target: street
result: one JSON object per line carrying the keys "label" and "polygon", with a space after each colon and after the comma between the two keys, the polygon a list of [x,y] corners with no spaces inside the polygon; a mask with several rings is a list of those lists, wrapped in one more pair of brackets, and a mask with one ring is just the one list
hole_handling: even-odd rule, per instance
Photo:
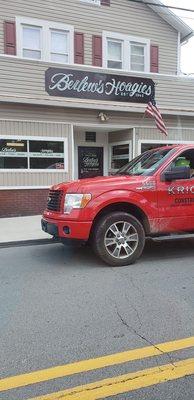
{"label": "street", "polygon": [[[0,400],[49,399],[95,399],[99,398],[145,400],[191,400],[194,392],[194,337],[194,240],[173,242],[157,243],[148,242],[142,257],[136,264],[121,268],[106,267],[95,255],[89,247],[68,248],[56,243],[52,244],[5,248],[0,248],[0,367],[1,371],[0,390]],[[142,370],[142,380],[133,374]],[[165,343],[163,350],[158,350],[161,343]],[[93,359],[89,365],[84,360]],[[102,381],[109,378],[106,386]],[[162,373],[162,365],[167,366]],[[133,349],[138,349],[134,356]],[[111,356],[105,359],[101,356]],[[124,380],[121,375],[127,375]],[[66,368],[67,363],[72,365]],[[136,382],[132,383],[135,376]]]}

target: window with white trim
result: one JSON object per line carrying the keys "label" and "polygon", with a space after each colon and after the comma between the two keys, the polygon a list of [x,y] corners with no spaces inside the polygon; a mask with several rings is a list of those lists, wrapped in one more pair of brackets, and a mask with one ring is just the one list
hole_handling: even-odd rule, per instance
{"label": "window with white trim", "polygon": [[156,148],[159,148],[165,146],[171,146],[173,143],[168,142],[170,143],[159,142],[157,143],[148,142],[146,143],[141,143],[141,153],[143,153],[147,151],[152,150]]}
{"label": "window with white trim", "polygon": [[17,52],[19,57],[20,57],[45,61],[50,61],[65,64],[73,63],[74,59],[74,28],[69,25],[41,20],[28,18],[16,17],[17,41]]}
{"label": "window with white trim", "polygon": [[129,71],[140,72],[150,72],[150,40],[139,37],[134,37],[126,35],[115,33],[107,32],[103,32],[103,64],[104,68],[108,68],[121,69]]}
{"label": "window with white trim", "polygon": [[100,6],[101,4],[101,0],[79,0],[84,3],[88,3],[94,5]]}
{"label": "window with white trim", "polygon": [[146,45],[142,43],[132,42],[130,42],[130,70],[133,71],[140,71],[144,72],[146,63],[145,61],[146,49]]}
{"label": "window with white trim", "polygon": [[68,63],[69,56],[68,51],[68,43],[69,37],[68,39],[69,33],[66,31],[52,30],[51,28],[50,32],[51,38],[51,61],[54,61],[62,63]]}
{"label": "window with white trim", "polygon": [[23,57],[27,58],[40,59],[42,58],[42,28],[27,25],[23,25],[22,27],[23,47],[22,51],[23,53]]}
{"label": "window with white trim", "polygon": [[130,147],[129,142],[121,143],[117,142],[119,143],[115,143],[111,144],[111,170],[115,170],[116,171],[122,167],[129,162],[130,154]]}
{"label": "window with white trim", "polygon": [[13,138],[9,139],[5,138],[0,138],[0,170],[11,169],[44,170],[53,170],[60,169],[64,170],[67,163],[65,152],[65,150],[67,154],[67,149],[65,149],[65,144],[63,140],[58,141],[45,139],[46,140],[32,139],[17,139]]}
{"label": "window with white trim", "polygon": [[123,67],[123,42],[118,40],[111,39],[107,39],[107,67],[109,68],[122,69]]}

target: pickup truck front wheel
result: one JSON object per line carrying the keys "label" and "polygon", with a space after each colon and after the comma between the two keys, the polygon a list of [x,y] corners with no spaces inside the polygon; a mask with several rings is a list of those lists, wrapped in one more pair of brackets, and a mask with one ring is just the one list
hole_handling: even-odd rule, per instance
{"label": "pickup truck front wheel", "polygon": [[142,225],[135,217],[124,212],[116,212],[103,216],[98,222],[94,229],[93,236],[93,247],[96,254],[106,263],[112,266],[125,266],[131,264],[137,260],[140,256],[144,248],[145,242],[145,233],[144,229]]}

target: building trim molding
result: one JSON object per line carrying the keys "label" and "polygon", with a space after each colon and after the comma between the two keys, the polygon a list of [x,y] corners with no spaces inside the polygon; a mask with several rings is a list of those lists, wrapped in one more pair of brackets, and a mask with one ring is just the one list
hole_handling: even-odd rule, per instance
{"label": "building trim molding", "polygon": [[[61,108],[66,109],[64,108],[78,109],[76,108],[83,109],[96,110],[98,111],[103,109],[106,111],[108,111],[144,114],[146,108],[146,104],[140,105],[134,104],[134,103],[123,105],[120,103],[109,104],[108,102],[100,102],[93,100],[93,102],[85,100],[75,101],[71,99],[64,101],[46,99],[41,100],[36,98],[26,98],[19,96],[9,96],[5,94],[1,94],[0,103],[9,104],[13,103],[21,104],[37,106],[42,106],[50,108],[51,107]],[[172,108],[166,108],[160,105],[160,110],[164,116],[165,115],[194,116],[194,109]],[[71,122],[68,123],[71,124]]]}

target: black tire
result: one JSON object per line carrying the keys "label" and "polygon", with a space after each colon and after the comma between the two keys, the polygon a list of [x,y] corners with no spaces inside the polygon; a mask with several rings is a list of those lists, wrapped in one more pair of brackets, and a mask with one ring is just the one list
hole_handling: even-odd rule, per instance
{"label": "black tire", "polygon": [[[94,228],[92,239],[92,245],[95,252],[105,263],[111,266],[117,266],[119,267],[129,265],[135,262],[141,255],[144,248],[145,242],[145,232],[143,227],[141,223],[133,216],[125,212],[113,212],[104,216],[99,220]],[[129,230],[126,232],[130,232],[130,235],[121,238],[121,235],[124,235],[123,231],[125,231],[129,225],[130,226]],[[118,243],[111,244],[113,241]],[[127,253],[133,250],[129,255]],[[116,237],[120,234],[120,238]],[[115,254],[119,252],[119,254]]]}

